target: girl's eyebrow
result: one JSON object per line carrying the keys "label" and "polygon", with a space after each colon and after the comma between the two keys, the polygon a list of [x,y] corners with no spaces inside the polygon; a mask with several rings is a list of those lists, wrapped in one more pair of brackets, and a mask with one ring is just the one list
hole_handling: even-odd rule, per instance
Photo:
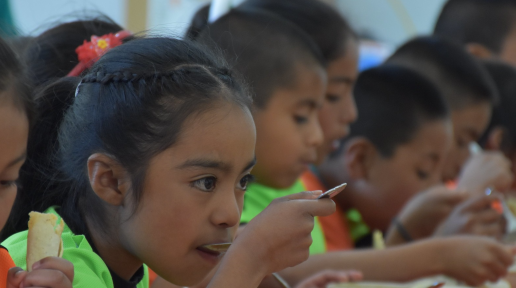
{"label": "girl's eyebrow", "polygon": [[[226,172],[228,172],[232,169],[232,165],[229,164],[222,161],[205,159],[191,159],[186,161],[181,165],[176,168],[181,169],[186,169],[194,167],[204,168],[208,168],[217,169]],[[246,171],[252,168],[256,163],[256,155],[245,167],[242,171]]]}
{"label": "girl's eyebrow", "polygon": [[225,172],[227,172],[231,170],[231,165],[222,161],[205,159],[191,159],[186,161],[181,165],[176,168],[181,169],[186,169],[195,167],[204,168],[211,168],[221,170]]}

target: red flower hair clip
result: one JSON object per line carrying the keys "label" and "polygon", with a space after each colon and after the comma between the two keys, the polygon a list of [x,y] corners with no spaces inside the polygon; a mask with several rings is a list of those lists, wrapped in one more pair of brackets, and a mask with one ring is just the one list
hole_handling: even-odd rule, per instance
{"label": "red flower hair clip", "polygon": [[108,51],[113,48],[122,44],[122,40],[132,34],[128,31],[123,30],[115,34],[111,33],[101,36],[92,35],[90,41],[84,40],[83,44],[75,49],[78,56],[79,63],[75,66],[73,70],[69,72],[67,76],[78,76],[85,70],[89,68],[103,55]]}

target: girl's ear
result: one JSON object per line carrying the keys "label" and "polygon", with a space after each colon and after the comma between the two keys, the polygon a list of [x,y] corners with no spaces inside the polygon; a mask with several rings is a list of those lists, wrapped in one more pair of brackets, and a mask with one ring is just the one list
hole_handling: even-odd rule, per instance
{"label": "girl's ear", "polygon": [[466,50],[472,55],[479,58],[484,59],[488,59],[493,57],[493,52],[483,45],[478,43],[469,43],[467,44],[466,45]]}
{"label": "girl's ear", "polygon": [[97,196],[110,205],[119,206],[123,205],[123,201],[130,188],[130,182],[128,178],[126,170],[113,158],[103,153],[95,153],[88,158],[87,165],[90,185]]}
{"label": "girl's ear", "polygon": [[487,140],[485,149],[490,150],[500,150],[501,148],[502,141],[504,136],[504,129],[501,127],[495,127],[490,130]]}
{"label": "girl's ear", "polygon": [[366,179],[367,180],[369,172],[370,167],[371,167],[377,152],[374,146],[370,141],[365,138],[361,137],[357,137],[348,141],[345,153],[345,164],[349,174],[350,178],[354,180]]}

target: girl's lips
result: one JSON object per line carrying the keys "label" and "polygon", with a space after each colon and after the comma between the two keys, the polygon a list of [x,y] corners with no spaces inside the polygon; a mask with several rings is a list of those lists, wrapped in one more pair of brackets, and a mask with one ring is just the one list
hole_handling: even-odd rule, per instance
{"label": "girl's lips", "polygon": [[209,262],[213,265],[216,265],[220,260],[222,258],[223,252],[216,251],[203,247],[205,246],[199,246],[201,247],[197,247],[196,249],[198,253],[201,257]]}

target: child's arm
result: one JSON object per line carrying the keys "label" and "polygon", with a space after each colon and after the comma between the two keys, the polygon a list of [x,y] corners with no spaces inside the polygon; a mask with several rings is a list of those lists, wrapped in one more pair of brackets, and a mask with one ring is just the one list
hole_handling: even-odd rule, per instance
{"label": "child's arm", "polygon": [[503,211],[498,211],[492,208],[493,203],[496,201],[500,201],[496,195],[480,195],[475,197],[474,197],[456,207],[450,215],[438,228],[434,233],[434,236],[449,236],[459,234],[466,234],[482,236],[486,236],[499,239],[505,234],[506,221],[503,215]]}
{"label": "child's arm", "polygon": [[335,204],[330,199],[314,200],[322,193],[318,192],[303,192],[274,200],[266,209],[246,225],[245,229],[242,230],[222,260],[213,278],[208,287],[212,288],[227,287],[257,287],[265,276],[288,267],[294,266],[306,260],[309,254],[308,249],[312,242],[311,234],[314,224],[314,216],[324,216],[329,215],[335,211]]}
{"label": "child's arm", "polygon": [[343,283],[353,281],[360,281],[363,277],[361,273],[357,271],[351,270],[347,271],[325,270],[314,275],[308,278],[294,288],[326,288],[329,284],[336,283]]}
{"label": "child's arm", "polygon": [[7,284],[7,288],[19,288],[21,283],[23,287],[37,287],[60,288],[71,288],[74,276],[74,268],[72,263],[64,259],[55,257],[47,257],[38,262],[34,263],[32,272],[27,272],[18,267],[13,268],[9,270]]}
{"label": "child's arm", "polygon": [[[457,191],[452,191],[443,186],[437,186],[426,191],[420,193],[409,201],[398,215],[397,219],[413,240],[423,239],[431,236],[442,221],[446,219],[457,205],[468,198],[468,193]],[[389,246],[406,243],[406,239],[404,239],[400,233],[399,228],[395,225],[390,226],[386,239],[386,244]]]}
{"label": "child's arm", "polygon": [[[407,204],[397,218],[398,224],[403,226],[406,232],[410,235],[413,240],[417,240],[433,236],[448,236],[460,234],[487,236],[498,238],[505,232],[505,221],[503,215],[498,211],[492,208],[492,203],[500,199],[495,195],[479,195],[472,197],[457,205],[458,201],[465,198],[461,196],[468,194],[450,191],[445,188],[436,188],[421,194],[417,196]],[[392,224],[386,238],[386,245],[391,246],[408,242],[401,234],[400,228]]]}
{"label": "child's arm", "polygon": [[513,260],[513,248],[499,244],[493,240],[480,237],[455,237],[420,241],[409,244],[383,250],[363,250],[335,252],[313,255],[306,261],[295,267],[286,269],[279,274],[292,285],[296,284],[309,275],[325,269],[355,269],[362,272],[366,280],[377,281],[387,281],[404,282],[428,276],[443,274],[455,278],[472,286],[476,286],[488,281],[494,281],[505,275]]}

